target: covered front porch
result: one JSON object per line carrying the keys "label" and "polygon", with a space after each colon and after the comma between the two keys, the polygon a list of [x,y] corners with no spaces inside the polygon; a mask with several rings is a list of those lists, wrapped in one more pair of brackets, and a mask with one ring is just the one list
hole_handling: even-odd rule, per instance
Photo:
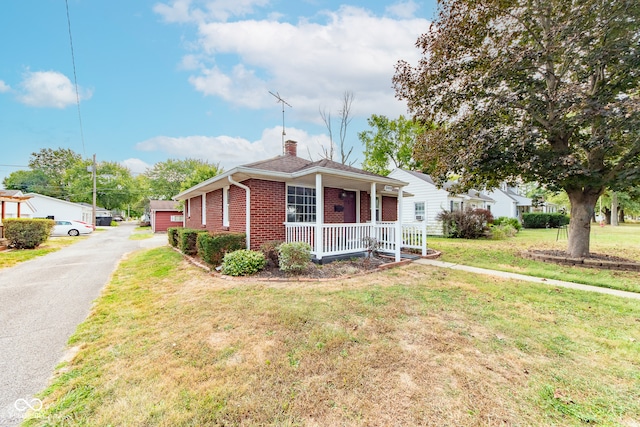
{"label": "covered front porch", "polygon": [[[360,176],[358,181],[352,180],[346,185],[344,178],[340,180],[330,174],[316,173],[315,178],[315,201],[312,206],[313,212],[309,215],[295,215],[293,207],[288,205],[289,213],[285,227],[285,242],[306,242],[311,246],[313,257],[320,262],[324,257],[360,254],[364,252],[375,251],[391,255],[399,262],[401,258],[401,250],[405,248],[418,249],[422,255],[426,255],[427,249],[426,222],[402,224],[402,198],[407,195],[402,188],[404,183],[395,180],[388,183],[378,183],[379,178],[368,177],[364,179]],[[353,204],[353,216],[346,214],[349,191],[342,191],[340,197],[345,203],[336,206],[333,199],[324,199],[332,193],[323,191],[327,187],[352,189],[356,200],[348,203]],[[380,221],[389,205],[393,208],[394,221]],[[344,209],[344,220],[336,220],[336,210]],[[394,202],[386,205],[382,202],[385,198]],[[292,221],[300,217],[307,221]],[[362,211],[361,206],[369,207]]]}

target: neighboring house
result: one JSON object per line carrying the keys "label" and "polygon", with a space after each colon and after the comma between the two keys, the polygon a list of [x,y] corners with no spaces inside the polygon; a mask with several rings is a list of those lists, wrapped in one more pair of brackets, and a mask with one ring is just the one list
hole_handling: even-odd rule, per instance
{"label": "neighboring house", "polygon": [[33,217],[40,218],[49,218],[59,220],[76,220],[88,223],[93,224],[92,217],[92,209],[91,205],[86,205],[66,201],[48,196],[35,193],[28,193],[27,196],[31,196],[30,203],[35,209]]}
{"label": "neighboring house", "polygon": [[495,218],[500,217],[508,217],[522,220],[522,214],[525,213],[530,212],[532,208],[532,200],[517,193],[517,188],[508,186],[504,182],[500,187],[487,193],[488,196],[495,200],[495,206],[493,209],[492,213]]}
{"label": "neighboring house", "polygon": [[389,177],[407,182],[406,191],[414,195],[403,200],[403,215],[402,219],[403,223],[426,222],[427,234],[439,235],[443,233],[441,221],[437,221],[438,214],[443,211],[450,211],[479,208],[492,210],[495,201],[486,195],[472,189],[463,194],[450,194],[448,190],[454,183],[446,183],[442,188],[438,188],[433,180],[429,175],[420,172],[400,169],[396,169],[390,172]]}
{"label": "neighboring house", "polygon": [[[316,162],[297,157],[296,141],[286,141],[284,155],[238,167],[207,180],[176,195],[173,199],[184,201],[184,227],[201,228],[216,232],[229,231],[247,233],[247,247],[255,250],[267,241],[305,241],[311,245],[314,257],[318,260],[331,256],[360,253],[367,250],[367,237],[376,238],[381,251],[395,253],[396,260],[400,260],[400,248],[406,246],[401,240],[407,232],[398,220],[403,195],[402,190],[406,182],[365,171],[325,159]],[[426,237],[420,246],[426,252]]]}
{"label": "neighboring house", "polygon": [[166,232],[169,227],[182,227],[184,219],[182,212],[179,208],[179,203],[171,200],[150,200],[150,222],[153,232]]}

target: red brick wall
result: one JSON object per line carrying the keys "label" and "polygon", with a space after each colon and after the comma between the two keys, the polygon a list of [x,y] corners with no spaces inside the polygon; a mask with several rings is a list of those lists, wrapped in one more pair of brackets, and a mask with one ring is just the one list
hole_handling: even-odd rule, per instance
{"label": "red brick wall", "polygon": [[182,227],[183,225],[182,221],[176,222],[171,220],[171,215],[182,215],[182,213],[178,211],[154,211],[155,218],[154,225],[154,232],[165,232],[170,227]]}
{"label": "red brick wall", "polygon": [[213,231],[223,231],[223,192],[222,188],[206,194],[206,229]]}
{"label": "red brick wall", "polygon": [[[251,249],[259,249],[260,245],[266,241],[275,240],[285,241],[285,228],[284,223],[286,219],[285,204],[286,206],[286,185],[282,182],[277,182],[253,179],[242,182],[251,189]],[[244,205],[245,194],[241,189],[242,197],[242,230],[237,231],[245,231],[244,214],[245,210]],[[232,202],[236,199],[232,196]],[[234,222],[234,216],[232,216],[232,222]]]}
{"label": "red brick wall", "polygon": [[393,197],[382,196],[382,216],[381,221],[397,221],[397,198]]}
{"label": "red brick wall", "polygon": [[[197,196],[190,199],[191,207],[190,215],[186,219],[186,227],[194,229],[204,228],[204,225],[202,223],[202,200],[201,196]],[[185,204],[188,204],[189,202],[185,200]]]}
{"label": "red brick wall", "polygon": [[370,211],[371,199],[370,194],[364,191],[360,191],[360,222],[364,223],[371,220],[371,209]]}
{"label": "red brick wall", "polygon": [[344,219],[344,211],[335,212],[334,207],[335,205],[343,206],[343,202],[339,196],[342,189],[326,187],[324,189],[324,223],[343,223]]}

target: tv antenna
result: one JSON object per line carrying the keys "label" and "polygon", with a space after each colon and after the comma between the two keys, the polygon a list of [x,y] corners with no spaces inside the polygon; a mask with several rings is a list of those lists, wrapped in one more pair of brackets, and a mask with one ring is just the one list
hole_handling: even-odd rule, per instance
{"label": "tv antenna", "polygon": [[283,154],[284,154],[285,149],[284,145],[286,132],[285,131],[285,105],[289,106],[291,108],[293,107],[288,103],[280,96],[278,92],[274,93],[270,91],[268,92],[277,99],[277,103],[281,103],[282,105],[282,146]]}

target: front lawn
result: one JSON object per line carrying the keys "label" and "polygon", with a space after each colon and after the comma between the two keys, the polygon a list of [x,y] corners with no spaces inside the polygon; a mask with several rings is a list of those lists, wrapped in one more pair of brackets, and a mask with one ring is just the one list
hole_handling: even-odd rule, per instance
{"label": "front lawn", "polygon": [[79,350],[73,361],[60,366],[51,386],[41,393],[45,409],[32,414],[25,426],[65,425],[192,426],[217,425],[329,426],[422,425],[548,425],[581,426],[585,424],[631,426],[640,418],[640,327],[640,302],[606,295],[491,278],[414,264],[355,278],[328,282],[275,283],[225,280],[211,276],[185,262],[180,255],[167,247],[134,254],[121,264],[91,313],[69,342]]}
{"label": "front lawn", "polygon": [[[506,240],[488,240],[484,239],[472,240],[429,237],[428,247],[442,252],[441,260],[449,262],[523,274],[629,291],[640,292],[640,278],[636,272],[610,271],[566,266],[525,259],[520,256],[521,251],[534,249],[557,250],[567,250],[567,236],[555,229],[532,229],[523,230],[514,237]],[[591,252],[613,255],[640,261],[640,224],[616,226],[602,226],[592,226]]]}
{"label": "front lawn", "polygon": [[87,236],[81,236],[75,237],[64,236],[60,237],[51,237],[37,248],[33,249],[10,250],[0,251],[0,269],[14,266],[19,263],[27,261],[59,250],[64,247],[68,246],[79,241],[87,238]]}

